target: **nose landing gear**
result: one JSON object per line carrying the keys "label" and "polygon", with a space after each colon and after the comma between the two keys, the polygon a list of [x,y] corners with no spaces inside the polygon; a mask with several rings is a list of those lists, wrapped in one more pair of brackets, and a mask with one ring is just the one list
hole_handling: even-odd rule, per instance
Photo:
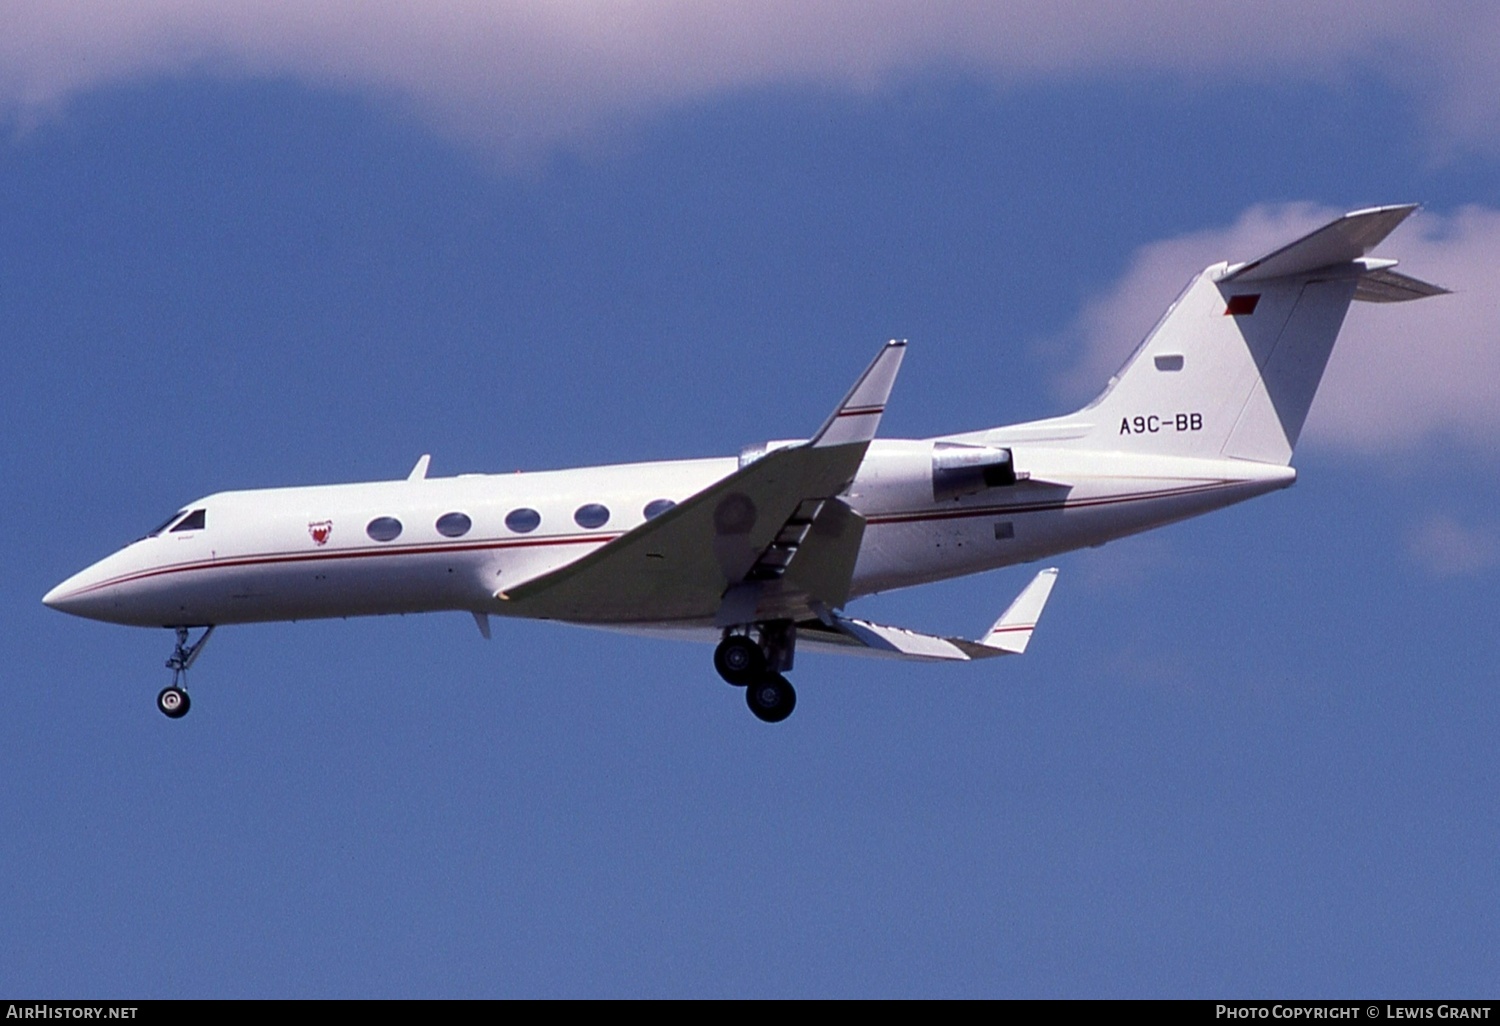
{"label": "nose landing gear", "polygon": [[186,691],[187,671],[199,654],[214,630],[214,625],[209,625],[195,643],[187,644],[191,628],[184,626],[175,627],[177,641],[173,654],[166,662],[165,666],[173,671],[172,683],[157,695],[157,707],[166,716],[173,719],[181,718],[189,711],[191,703]]}
{"label": "nose landing gear", "polygon": [[163,689],[157,696],[157,707],[165,715],[170,718],[176,719],[186,715],[190,707],[190,700],[186,691],[174,684]]}
{"label": "nose landing gear", "polygon": [[[763,722],[775,723],[786,719],[795,708],[796,694],[791,684],[782,674],[792,668],[796,626],[791,621],[777,621],[728,630],[714,652],[714,667],[727,683],[746,689],[746,702],[752,713]],[[752,636],[751,630],[758,632],[759,640]]]}

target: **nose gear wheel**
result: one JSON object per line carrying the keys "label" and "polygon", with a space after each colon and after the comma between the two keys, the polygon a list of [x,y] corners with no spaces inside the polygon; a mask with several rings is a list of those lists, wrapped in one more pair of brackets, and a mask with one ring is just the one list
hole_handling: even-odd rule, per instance
{"label": "nose gear wheel", "polygon": [[166,716],[173,719],[181,718],[188,712],[191,704],[188,694],[179,687],[172,685],[163,689],[157,696],[157,708]]}

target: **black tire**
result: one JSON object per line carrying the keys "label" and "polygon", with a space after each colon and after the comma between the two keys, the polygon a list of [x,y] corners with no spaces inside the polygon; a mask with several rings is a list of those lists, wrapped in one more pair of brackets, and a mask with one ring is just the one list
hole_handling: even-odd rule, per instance
{"label": "black tire", "polygon": [[772,674],[763,677],[746,688],[747,705],[755,716],[764,722],[776,723],[786,719],[794,710],[796,702],[796,693],[790,682],[780,674]]}
{"label": "black tire", "polygon": [[732,635],[723,639],[716,648],[714,655],[715,669],[725,681],[735,686],[745,686],[765,675],[765,653],[752,638],[742,635]]}
{"label": "black tire", "polygon": [[175,686],[166,687],[158,694],[157,701],[158,709],[169,718],[177,719],[186,715],[190,707],[190,699],[186,692]]}

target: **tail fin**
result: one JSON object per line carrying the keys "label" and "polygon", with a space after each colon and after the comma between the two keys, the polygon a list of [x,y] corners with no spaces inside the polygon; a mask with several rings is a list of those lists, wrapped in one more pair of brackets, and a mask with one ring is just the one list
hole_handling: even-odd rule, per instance
{"label": "tail fin", "polygon": [[1200,457],[1229,457],[1283,465],[1288,464],[1351,300],[1393,302],[1446,293],[1444,289],[1392,271],[1395,261],[1370,258],[1366,255],[1417,208],[1412,204],[1357,210],[1278,250],[1248,263],[1215,265],[1198,274],[1100,397],[1079,413],[1059,420],[1089,426],[1074,445]]}

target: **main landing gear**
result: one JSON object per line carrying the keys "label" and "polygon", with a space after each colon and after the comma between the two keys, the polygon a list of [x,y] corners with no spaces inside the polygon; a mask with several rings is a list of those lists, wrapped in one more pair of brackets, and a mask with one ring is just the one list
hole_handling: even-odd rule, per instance
{"label": "main landing gear", "polygon": [[209,625],[195,643],[188,644],[190,628],[181,625],[175,628],[177,640],[174,652],[164,665],[173,671],[172,683],[157,695],[157,708],[168,717],[176,720],[187,714],[191,704],[186,689],[187,671],[199,654],[214,630],[214,626]]}
{"label": "main landing gear", "polygon": [[747,704],[752,713],[764,722],[775,723],[786,719],[794,710],[796,702],[796,693],[790,682],[781,674],[770,674],[747,686],[746,691]]}
{"label": "main landing gear", "polygon": [[774,723],[787,719],[795,707],[796,694],[792,685],[782,673],[791,669],[795,637],[795,625],[788,620],[729,629],[714,652],[714,666],[724,680],[732,685],[745,688],[746,702],[752,713],[763,722]]}

